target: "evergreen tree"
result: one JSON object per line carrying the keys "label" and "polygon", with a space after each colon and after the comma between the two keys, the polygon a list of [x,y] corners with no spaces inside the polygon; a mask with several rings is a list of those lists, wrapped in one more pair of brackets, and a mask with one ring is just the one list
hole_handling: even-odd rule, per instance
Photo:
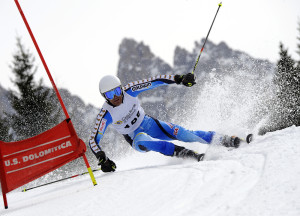
{"label": "evergreen tree", "polygon": [[280,47],[280,59],[277,64],[277,69],[274,80],[274,83],[276,87],[276,100],[274,108],[275,108],[275,113],[274,117],[275,119],[274,123],[276,123],[274,129],[280,129],[288,127],[292,125],[300,126],[300,112],[299,108],[300,98],[300,79],[299,72],[295,66],[295,62],[288,53],[288,50],[284,48],[283,44],[281,42]]}
{"label": "evergreen tree", "polygon": [[[297,45],[298,50],[297,51],[297,52],[299,55],[300,58],[300,21],[298,22],[298,26],[299,36],[297,38],[299,42]],[[300,59],[299,57],[298,65],[297,65],[300,69]]]}
{"label": "evergreen tree", "polygon": [[[297,87],[295,90],[296,91],[298,91],[297,105],[296,109],[297,109],[299,113],[300,111],[300,97],[299,99],[300,91],[299,93],[300,89],[300,20],[298,23],[298,28],[299,36],[297,37],[298,41],[297,47],[298,47],[297,53],[299,54],[299,57],[297,65],[295,69],[295,74],[296,74],[295,78],[297,81],[298,86]],[[299,114],[298,116],[297,115],[298,119],[297,118],[298,123],[296,125],[298,126],[300,123]]]}
{"label": "evergreen tree", "polygon": [[5,118],[1,118],[0,116],[0,139],[1,141],[5,141],[8,142],[9,140],[9,126],[7,124],[7,120]]}
{"label": "evergreen tree", "polygon": [[10,98],[11,104],[16,113],[11,116],[12,122],[12,127],[16,135],[17,139],[24,139],[38,134],[50,128],[58,123],[58,109],[56,100],[52,91],[42,85],[42,79],[37,83],[33,80],[37,69],[34,65],[34,58],[28,50],[24,50],[24,47],[21,43],[20,38],[17,38],[17,47],[18,49],[13,56],[13,60],[11,68],[15,78],[12,82],[16,85],[18,92],[10,91]]}

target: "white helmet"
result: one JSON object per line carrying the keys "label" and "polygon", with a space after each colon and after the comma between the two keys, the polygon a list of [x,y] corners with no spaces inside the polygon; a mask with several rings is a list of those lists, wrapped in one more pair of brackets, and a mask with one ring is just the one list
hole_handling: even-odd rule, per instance
{"label": "white helmet", "polygon": [[102,77],[99,83],[99,90],[101,94],[102,94],[119,86],[121,86],[121,82],[119,78],[113,75],[107,75],[103,77]]}

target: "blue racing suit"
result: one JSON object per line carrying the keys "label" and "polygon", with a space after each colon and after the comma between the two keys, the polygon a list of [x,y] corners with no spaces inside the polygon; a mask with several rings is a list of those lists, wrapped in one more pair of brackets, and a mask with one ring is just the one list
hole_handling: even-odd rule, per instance
{"label": "blue racing suit", "polygon": [[168,141],[177,140],[187,142],[199,142],[207,144],[211,143],[213,137],[216,132],[194,131],[188,130],[178,125],[161,121],[147,115],[145,113],[139,102],[137,96],[142,92],[161,86],[175,83],[174,75],[161,75],[144,80],[143,80],[130,83],[123,87],[123,100],[122,104],[116,107],[106,101],[103,105],[102,108],[97,116],[96,123],[89,141],[89,144],[94,154],[101,151],[100,141],[110,123],[119,133],[121,133],[134,149],[141,152],[154,151],[159,152],[165,155],[172,156],[174,153],[175,145]]}

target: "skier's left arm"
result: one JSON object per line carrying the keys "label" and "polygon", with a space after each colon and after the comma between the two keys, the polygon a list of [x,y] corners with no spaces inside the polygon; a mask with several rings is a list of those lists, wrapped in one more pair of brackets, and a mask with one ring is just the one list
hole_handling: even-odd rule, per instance
{"label": "skier's left arm", "polygon": [[132,82],[124,86],[124,90],[129,94],[135,97],[142,92],[161,86],[177,83],[175,84],[182,84],[188,87],[190,87],[195,84],[196,84],[195,79],[197,78],[193,75],[195,74],[188,73],[190,74],[182,75],[160,75],[146,79],[138,81]]}

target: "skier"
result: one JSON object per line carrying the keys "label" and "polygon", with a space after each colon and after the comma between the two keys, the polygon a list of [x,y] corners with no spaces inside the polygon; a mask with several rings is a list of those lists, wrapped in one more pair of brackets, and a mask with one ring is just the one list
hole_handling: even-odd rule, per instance
{"label": "skier", "polygon": [[185,75],[161,75],[147,79],[130,83],[123,87],[118,77],[110,75],[104,76],[99,83],[99,89],[101,94],[106,100],[97,117],[95,126],[89,141],[90,148],[100,162],[98,164],[103,172],[114,172],[116,168],[115,163],[107,157],[105,153],[101,148],[99,143],[107,128],[111,124],[120,133],[124,136],[127,142],[136,150],[140,152],[145,152],[152,151],[159,152],[167,156],[174,156],[180,158],[191,158],[200,161],[203,159],[204,155],[174,144],[168,141],[177,140],[185,142],[198,142],[208,144],[212,142],[214,136],[218,138],[221,144],[227,147],[238,147],[240,141],[239,137],[220,136],[215,136],[217,134],[212,131],[207,132],[203,131],[190,131],[178,125],[164,122],[146,114],[141,106],[137,97],[140,93],[160,86],[172,84],[182,84],[185,86],[190,87],[196,84],[194,74],[189,73]]}

